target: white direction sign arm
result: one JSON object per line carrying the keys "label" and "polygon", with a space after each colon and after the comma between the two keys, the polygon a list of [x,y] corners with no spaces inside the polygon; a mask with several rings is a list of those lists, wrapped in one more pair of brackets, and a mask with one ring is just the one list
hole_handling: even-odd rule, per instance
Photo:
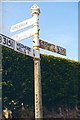
{"label": "white direction sign arm", "polygon": [[27,27],[33,25],[35,19],[34,18],[33,16],[32,18],[28,19],[16,24],[11,27],[10,32],[15,32],[22,29]]}
{"label": "white direction sign arm", "polygon": [[26,38],[32,37],[34,34],[34,28],[32,28],[30,29],[25,31],[15,35],[10,38],[14,39],[15,41],[19,41]]}
{"label": "white direction sign arm", "polygon": [[19,52],[26,55],[36,58],[40,58],[38,53],[36,53],[38,52],[33,49],[29,47],[17,42],[10,38],[2,34],[0,34],[0,45],[7,47],[14,50],[14,51]]}

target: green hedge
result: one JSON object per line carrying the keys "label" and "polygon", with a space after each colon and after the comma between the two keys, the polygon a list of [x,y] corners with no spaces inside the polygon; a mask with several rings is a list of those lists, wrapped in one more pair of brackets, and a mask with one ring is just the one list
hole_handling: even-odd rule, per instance
{"label": "green hedge", "polygon": [[[45,107],[46,105],[48,109],[51,108],[53,107],[51,106],[57,107],[61,106],[65,106],[65,107],[67,106],[72,107],[78,104],[78,100],[79,96],[78,95],[79,81],[80,75],[79,77],[80,67],[80,63],[73,61],[69,60],[56,57],[51,56],[43,55],[41,59],[42,75],[42,79],[43,95],[43,104]],[[45,68],[44,66],[45,64]]]}
{"label": "green hedge", "polygon": [[[65,106],[72,107],[78,104],[79,104],[80,99],[79,96],[79,92],[80,68],[80,63],[72,60],[63,59],[63,58],[56,57],[49,55],[41,55],[41,70],[42,86],[42,90],[43,106],[49,109],[55,108],[61,106]],[[33,67],[33,59],[29,57],[19,53],[15,52],[12,50],[8,48],[3,47],[2,50],[2,57],[3,55],[2,63],[3,73],[2,71],[3,87],[3,106],[8,106],[11,101],[11,100],[15,100],[17,102],[22,103],[22,102],[27,105],[31,108],[34,106],[34,93],[33,89],[34,84]]]}

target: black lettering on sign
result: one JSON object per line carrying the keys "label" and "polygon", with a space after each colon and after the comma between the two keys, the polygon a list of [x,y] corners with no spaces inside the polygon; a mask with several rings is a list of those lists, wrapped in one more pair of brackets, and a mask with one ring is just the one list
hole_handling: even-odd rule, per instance
{"label": "black lettering on sign", "polygon": [[44,43],[44,47],[47,51],[48,47],[48,42],[44,42],[43,45]]}
{"label": "black lettering on sign", "polygon": [[25,55],[26,53],[26,45],[25,47],[22,43],[22,50],[24,53]]}
{"label": "black lettering on sign", "polygon": [[8,47],[14,48],[14,43],[15,41],[5,36],[3,36],[3,45],[4,45]]}
{"label": "black lettering on sign", "polygon": [[2,43],[2,36],[0,34],[0,43]]}
{"label": "black lettering on sign", "polygon": [[29,50],[28,53],[29,55]]}
{"label": "black lettering on sign", "polygon": [[48,50],[54,52],[56,52],[56,48],[54,44],[48,44]]}
{"label": "black lettering on sign", "polygon": [[45,49],[49,48],[48,47],[48,43],[44,41],[40,40],[39,43],[40,41],[40,48]]}
{"label": "black lettering on sign", "polygon": [[47,42],[40,40],[39,39],[40,47],[40,48],[54,52],[56,52],[56,46],[53,44],[51,44]]}
{"label": "black lettering on sign", "polygon": [[57,46],[57,53],[61,54],[66,56],[66,49],[59,46]]}
{"label": "black lettering on sign", "polygon": [[22,44],[20,44],[21,52],[24,53],[25,53],[25,46]]}
{"label": "black lettering on sign", "polygon": [[28,56],[30,54],[31,50],[32,49],[26,46],[25,47],[26,52],[27,50]]}
{"label": "black lettering on sign", "polygon": [[17,49],[18,51],[23,53],[26,54],[26,50],[24,45],[20,43],[17,43]]}
{"label": "black lettering on sign", "polygon": [[17,48],[16,49],[20,52],[21,52],[20,43],[17,43]]}
{"label": "black lettering on sign", "polygon": [[7,39],[7,45],[11,47],[14,47],[14,41],[10,39]]}
{"label": "black lettering on sign", "polygon": [[27,49],[30,53],[31,52],[31,48],[30,48],[26,46],[25,45],[26,51]]}
{"label": "black lettering on sign", "polygon": [[11,40],[7,39],[7,45],[9,46],[13,46],[11,44]]}
{"label": "black lettering on sign", "polygon": [[3,43],[5,46],[6,42],[6,37],[3,36]]}

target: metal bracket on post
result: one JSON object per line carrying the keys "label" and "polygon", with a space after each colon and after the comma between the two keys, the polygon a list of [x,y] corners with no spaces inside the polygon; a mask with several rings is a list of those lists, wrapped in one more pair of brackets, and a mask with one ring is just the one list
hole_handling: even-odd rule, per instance
{"label": "metal bracket on post", "polygon": [[[42,99],[41,84],[41,76],[40,63],[40,59],[38,59],[34,58],[34,88],[35,102],[35,119],[42,118]],[[33,47],[38,53],[40,57],[39,46],[39,21],[38,23],[39,18],[38,17],[40,13],[40,9],[35,3],[31,8],[31,13],[34,18],[35,21],[33,25],[34,29],[33,42]]]}

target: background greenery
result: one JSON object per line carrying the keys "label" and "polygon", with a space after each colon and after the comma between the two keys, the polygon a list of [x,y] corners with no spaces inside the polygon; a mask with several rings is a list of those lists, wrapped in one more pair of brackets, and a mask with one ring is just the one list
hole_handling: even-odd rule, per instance
{"label": "background greenery", "polygon": [[[80,63],[72,60],[63,59],[63,58],[56,57],[49,55],[41,55],[41,71],[42,85],[42,89],[43,107],[44,107],[49,110],[55,108],[55,109],[60,106],[69,107],[73,107],[79,104],[80,99],[79,94],[79,90],[80,86],[79,82],[80,78]],[[2,93],[3,99],[3,107],[5,106],[9,108],[10,107],[9,103],[13,100],[20,104],[23,103],[29,107],[31,109],[33,109],[34,105],[34,90],[33,92],[34,87],[33,68],[33,58],[32,58],[16,52],[8,48],[3,47],[2,50],[2,70],[3,68],[2,74],[2,78],[3,84],[2,82],[3,88],[3,95]]]}

